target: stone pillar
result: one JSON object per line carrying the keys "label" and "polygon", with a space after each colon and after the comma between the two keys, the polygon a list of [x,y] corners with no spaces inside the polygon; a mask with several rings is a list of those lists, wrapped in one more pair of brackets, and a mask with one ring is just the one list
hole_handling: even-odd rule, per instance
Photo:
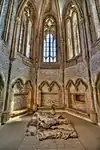
{"label": "stone pillar", "polygon": [[37,101],[38,95],[37,97],[38,91],[37,87],[38,89],[37,84],[38,73],[38,69],[37,58],[35,61],[35,65],[34,68],[35,66],[34,72],[35,70],[34,75],[34,85],[35,83],[34,90],[34,98],[33,111],[36,111],[37,109]]}
{"label": "stone pillar", "polygon": [[0,17],[0,38],[2,38],[3,33],[5,24],[5,20],[8,6],[9,2],[9,0],[4,0],[3,6]]}
{"label": "stone pillar", "polygon": [[10,92],[10,105],[9,103],[10,107],[9,113],[10,111],[10,117],[13,112],[14,108],[14,89],[12,88]]}
{"label": "stone pillar", "polygon": [[63,62],[60,64],[62,64],[61,69],[62,67],[62,103],[65,108],[65,86],[64,81],[65,73],[64,75],[65,70],[64,65],[65,67],[64,62],[64,40],[62,38],[60,42],[61,42],[61,60],[59,61]]}
{"label": "stone pillar", "polygon": [[92,45],[91,40],[91,34],[89,29],[89,25],[88,14],[86,7],[86,2],[83,8],[84,9],[85,23],[84,20],[82,24],[83,28],[82,26],[83,29],[81,29],[85,32],[83,32],[84,36],[84,42],[85,46],[84,46],[86,51],[85,55],[85,59],[87,67],[88,82],[89,88],[88,86],[89,90],[88,96],[90,93],[90,100],[91,106],[89,105],[91,110],[90,111],[90,117],[91,121],[95,124],[97,123],[97,115],[94,103],[94,99],[93,90],[92,82],[91,67],[91,63],[90,59],[91,55],[90,50],[91,52],[91,43]]}

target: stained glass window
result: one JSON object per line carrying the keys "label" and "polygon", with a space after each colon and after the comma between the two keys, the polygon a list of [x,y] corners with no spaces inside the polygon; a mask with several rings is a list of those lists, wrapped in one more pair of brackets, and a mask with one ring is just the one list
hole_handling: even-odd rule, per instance
{"label": "stained glass window", "polygon": [[56,62],[57,60],[56,47],[57,43],[56,36],[56,24],[55,19],[51,16],[49,16],[49,17],[45,19],[44,24],[44,32],[43,47],[43,62]]}

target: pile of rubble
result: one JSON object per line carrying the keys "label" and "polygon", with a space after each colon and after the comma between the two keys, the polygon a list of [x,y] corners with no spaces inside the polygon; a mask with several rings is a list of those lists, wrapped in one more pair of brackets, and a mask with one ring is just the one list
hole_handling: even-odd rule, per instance
{"label": "pile of rubble", "polygon": [[32,118],[30,122],[28,123],[27,128],[26,135],[29,136],[33,136],[37,135],[39,140],[43,140],[50,139],[63,139],[67,140],[69,138],[76,138],[78,137],[76,132],[72,125],[70,123],[66,118],[62,117],[62,115],[56,115],[58,114],[54,115],[48,114],[39,113],[35,113]]}

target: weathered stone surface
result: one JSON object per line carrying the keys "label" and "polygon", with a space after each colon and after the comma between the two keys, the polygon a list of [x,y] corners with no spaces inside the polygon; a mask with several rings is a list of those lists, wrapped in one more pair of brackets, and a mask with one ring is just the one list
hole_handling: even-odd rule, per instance
{"label": "weathered stone surface", "polygon": [[[33,136],[37,134],[39,139],[39,140],[43,141],[41,140],[52,139],[63,139],[67,140],[69,138],[77,138],[77,132],[76,134],[75,130],[66,118],[61,117],[63,116],[57,115],[49,115],[37,113],[37,114],[34,115],[36,116],[33,116],[28,127],[28,132],[31,132],[27,134],[29,135],[33,135]],[[36,128],[37,129],[37,133],[36,130]],[[32,122],[33,120],[33,124]]]}
{"label": "weathered stone surface", "polygon": [[26,133],[27,136],[31,135],[32,136],[36,135],[36,130],[37,132],[36,127],[32,126],[29,126],[28,130],[27,131],[27,135]]}

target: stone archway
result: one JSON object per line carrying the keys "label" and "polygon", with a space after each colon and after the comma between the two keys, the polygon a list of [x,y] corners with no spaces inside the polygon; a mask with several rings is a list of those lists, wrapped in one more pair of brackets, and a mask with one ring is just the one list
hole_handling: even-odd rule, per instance
{"label": "stone archway", "polygon": [[29,80],[24,83],[24,81],[20,78],[19,78],[15,80],[11,86],[11,90],[10,99],[11,100],[10,105],[10,110],[11,116],[15,116],[17,113],[17,115],[24,112],[25,111],[29,111],[27,110],[32,109],[33,103],[33,88],[31,82],[30,80],[29,82]]}
{"label": "stone archway", "polygon": [[53,81],[50,83],[47,82],[49,81],[44,81],[40,84],[39,88],[39,92],[40,94],[39,95],[40,107],[46,107],[46,108],[50,107],[50,109],[52,105],[55,105],[56,109],[57,107],[61,107],[62,106],[61,95],[61,88],[59,84],[55,81]]}
{"label": "stone archway", "polygon": [[15,80],[11,86],[10,99],[11,103],[10,101],[10,110],[11,116],[13,116],[17,114],[19,114],[25,110],[27,109],[27,99],[26,101],[27,97],[28,93],[27,93],[23,90],[24,88],[24,83],[22,79],[20,78],[19,78]]}
{"label": "stone archway", "polygon": [[86,95],[88,87],[86,83],[81,79],[79,79],[81,78],[77,79],[75,83],[71,80],[69,80],[66,86],[66,88],[68,92],[68,107],[82,112],[87,113],[86,100]]}

